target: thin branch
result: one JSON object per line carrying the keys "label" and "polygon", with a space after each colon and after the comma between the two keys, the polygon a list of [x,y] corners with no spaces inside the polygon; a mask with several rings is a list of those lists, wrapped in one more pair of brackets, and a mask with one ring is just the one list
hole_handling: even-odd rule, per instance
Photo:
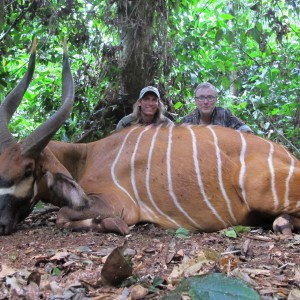
{"label": "thin branch", "polygon": [[247,56],[248,56],[248,58],[255,62],[256,65],[260,67],[261,65],[252,57],[245,51],[243,49],[239,47],[236,47]]}
{"label": "thin branch", "polygon": [[259,110],[259,113],[269,122],[271,126],[277,134],[279,138],[280,139],[285,143],[289,145],[293,150],[299,154],[300,154],[300,153],[299,149],[286,138],[282,133],[278,131],[276,127],[270,119],[266,116]]}
{"label": "thin branch", "polygon": [[22,10],[22,11],[17,17],[5,33],[0,36],[0,42],[6,38],[6,37],[17,24],[20,23],[24,15],[30,10],[33,5],[36,5],[35,1],[32,1],[30,5],[26,8]]}

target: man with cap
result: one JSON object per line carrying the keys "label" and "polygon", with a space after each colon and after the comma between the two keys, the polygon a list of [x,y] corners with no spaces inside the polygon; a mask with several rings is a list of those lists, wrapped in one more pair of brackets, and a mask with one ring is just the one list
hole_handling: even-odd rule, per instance
{"label": "man with cap", "polygon": [[158,89],[152,86],[147,86],[141,90],[140,94],[138,99],[133,106],[133,112],[130,114],[122,118],[117,125],[116,130],[119,130],[134,124],[148,125],[153,124],[159,124],[163,123],[168,124],[174,123],[169,119],[163,115],[164,110],[164,106],[160,99],[160,95]]}
{"label": "man with cap", "polygon": [[181,119],[180,123],[184,123],[208,125],[217,125],[232,128],[236,130],[253,133],[252,129],[247,125],[240,119],[232,114],[230,110],[220,107],[216,106],[217,98],[217,91],[215,87],[211,83],[205,82],[200,84],[196,87],[195,94],[195,101],[197,108],[188,115]]}

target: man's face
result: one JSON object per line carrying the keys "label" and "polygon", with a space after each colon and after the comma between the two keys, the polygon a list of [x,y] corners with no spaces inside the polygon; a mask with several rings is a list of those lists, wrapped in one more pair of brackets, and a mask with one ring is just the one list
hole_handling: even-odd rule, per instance
{"label": "man's face", "polygon": [[214,89],[213,89],[209,87],[207,88],[201,88],[197,90],[195,96],[195,100],[197,107],[201,114],[202,115],[211,115],[215,107],[215,104],[217,99],[217,95]]}

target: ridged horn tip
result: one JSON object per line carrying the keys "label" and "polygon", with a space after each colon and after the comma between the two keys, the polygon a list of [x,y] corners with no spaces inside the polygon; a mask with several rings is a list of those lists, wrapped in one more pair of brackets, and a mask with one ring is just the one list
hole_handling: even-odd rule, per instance
{"label": "ridged horn tip", "polygon": [[31,52],[31,54],[35,54],[36,52],[37,39],[35,36],[32,41]]}
{"label": "ridged horn tip", "polygon": [[64,35],[63,44],[63,55],[66,56],[67,56],[68,52],[67,47],[67,43],[66,38]]}

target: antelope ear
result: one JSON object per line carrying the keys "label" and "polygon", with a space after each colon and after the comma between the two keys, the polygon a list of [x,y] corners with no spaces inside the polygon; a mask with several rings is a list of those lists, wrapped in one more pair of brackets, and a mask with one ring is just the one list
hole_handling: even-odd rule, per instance
{"label": "antelope ear", "polygon": [[45,175],[47,186],[49,190],[51,198],[51,202],[52,202],[61,207],[63,206],[74,207],[72,208],[84,207],[88,205],[88,198],[84,191],[78,183],[72,178],[61,173],[52,173],[47,171]]}

